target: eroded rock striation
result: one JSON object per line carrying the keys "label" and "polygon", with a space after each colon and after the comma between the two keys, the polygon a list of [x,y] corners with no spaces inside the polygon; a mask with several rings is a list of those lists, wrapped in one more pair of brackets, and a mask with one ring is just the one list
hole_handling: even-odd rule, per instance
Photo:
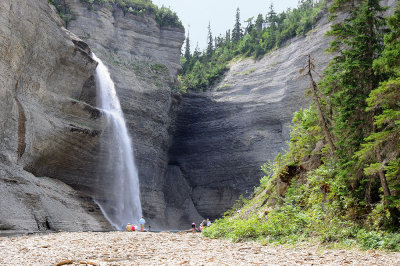
{"label": "eroded rock striation", "polygon": [[63,179],[52,166],[56,165],[61,169],[70,169],[69,174],[76,179],[81,177],[82,160],[98,143],[97,138],[104,125],[99,110],[80,99],[94,89],[90,82],[97,63],[90,57],[90,48],[62,27],[62,22],[56,13],[45,0],[6,0],[0,2],[0,92],[2,101],[0,103],[0,188],[1,192],[0,207],[0,231],[83,230],[102,230],[111,229],[108,223],[102,216],[98,208],[90,199],[87,194],[77,192],[67,185],[51,178],[40,177],[43,173],[52,178]]}
{"label": "eroded rock striation", "polygon": [[298,73],[305,64],[308,53],[315,59],[317,72],[321,73],[332,57],[323,51],[328,47],[329,38],[323,36],[331,26],[325,17],[306,37],[300,37],[290,41],[286,46],[270,53],[260,60],[246,59],[231,63],[229,71],[220,83],[209,92],[199,94],[191,93],[182,97],[176,122],[176,131],[170,153],[171,164],[177,166],[191,189],[187,196],[191,198],[197,211],[204,217],[217,218],[233,205],[240,195],[249,195],[259,183],[260,179],[263,175],[260,166],[267,161],[272,159],[286,147],[286,142],[289,138],[289,128],[294,112],[309,105],[310,99],[305,96],[305,91],[310,87],[309,78]]}
{"label": "eroded rock striation", "polygon": [[[184,38],[184,29],[166,27],[160,28],[151,14],[139,15],[124,12],[115,6],[107,5],[101,6],[95,5],[93,11],[79,0],[67,0],[66,2],[71,10],[76,16],[76,20],[71,21],[67,28],[86,41],[96,54],[108,67],[115,85],[133,142],[136,162],[139,172],[142,205],[143,211],[149,223],[160,228],[166,227],[167,217],[171,216],[167,208],[165,187],[168,162],[168,151],[170,143],[170,131],[171,123],[177,103],[173,96],[172,88],[180,68],[180,51]],[[191,211],[182,210],[190,217],[200,218],[194,207]]]}
{"label": "eroded rock striation", "polygon": [[216,218],[233,205],[241,194],[249,195],[263,174],[259,168],[263,163],[274,158],[284,148],[289,137],[289,126],[294,112],[308,105],[310,100],[304,95],[310,81],[297,71],[305,64],[308,53],[315,59],[317,72],[321,73],[331,57],[324,53],[330,40],[323,36],[330,26],[325,16],[307,36],[297,38],[259,60],[245,59],[231,63],[230,70],[219,84],[208,92],[181,95],[172,91],[179,69],[180,50],[184,39],[184,29],[166,27],[160,28],[151,14],[133,15],[110,5],[97,6],[91,11],[81,0],[65,0],[75,17],[66,27],[46,0],[5,0],[0,2],[0,167],[0,232],[19,232],[51,230],[105,230],[112,229],[90,197],[94,190],[106,191],[107,187],[96,187],[95,177],[102,174],[98,163],[103,158],[102,141],[106,131],[105,119],[96,107],[96,92],[94,75],[96,63],[91,56],[92,50],[106,64],[111,72],[133,142],[141,189],[142,209],[150,225],[162,228],[187,228],[189,223],[206,218]]}
{"label": "eroded rock striation", "polygon": [[[326,9],[322,18],[313,30],[305,36],[292,39],[280,48],[269,53],[260,60],[244,59],[231,63],[229,71],[219,84],[206,93],[190,93],[181,98],[176,120],[173,142],[170,151],[170,164],[175,174],[166,176],[170,183],[176,181],[186,187],[177,197],[167,199],[173,202],[183,204],[184,200],[190,198],[199,214],[213,219],[219,217],[236,202],[240,195],[250,195],[263,175],[260,166],[269,160],[273,160],[278,153],[283,153],[289,138],[290,125],[294,112],[309,105],[311,99],[304,94],[310,86],[309,78],[298,71],[306,65],[306,56],[310,55],[315,61],[317,73],[321,74],[333,55],[325,52],[331,39],[324,34],[331,28]],[[384,0],[381,5],[394,7],[396,1]],[[338,19],[343,20],[346,14],[339,14]],[[319,80],[319,75],[315,74],[315,80]],[[394,12],[391,7],[386,13]],[[328,5],[333,1],[327,1]]]}

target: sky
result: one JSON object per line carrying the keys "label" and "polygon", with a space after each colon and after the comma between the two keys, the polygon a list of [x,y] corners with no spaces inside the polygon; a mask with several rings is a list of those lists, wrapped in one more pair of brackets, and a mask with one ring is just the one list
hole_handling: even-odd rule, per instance
{"label": "sky", "polygon": [[197,42],[201,50],[206,49],[207,40],[208,24],[210,21],[212,35],[214,37],[220,34],[225,35],[226,30],[233,28],[235,22],[236,8],[240,7],[240,15],[242,26],[245,26],[244,20],[254,16],[254,21],[259,13],[265,15],[268,11],[272,1],[274,5],[275,11],[279,13],[288,9],[297,7],[298,0],[212,0],[153,0],[153,3],[161,7],[163,5],[170,8],[177,13],[183,24],[187,33],[189,29],[191,51],[193,52]]}

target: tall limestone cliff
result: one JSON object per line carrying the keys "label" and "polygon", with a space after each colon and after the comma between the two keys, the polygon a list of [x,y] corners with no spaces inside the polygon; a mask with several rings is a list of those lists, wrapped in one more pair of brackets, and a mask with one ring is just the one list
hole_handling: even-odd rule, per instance
{"label": "tall limestone cliff", "polygon": [[231,63],[230,70],[219,84],[206,93],[181,95],[172,91],[179,67],[180,49],[184,39],[183,29],[166,27],[160,28],[150,14],[137,16],[109,6],[97,6],[91,11],[79,0],[65,0],[76,19],[70,22],[67,29],[46,0],[2,0],[0,6],[0,163],[0,232],[55,230],[107,230],[111,228],[89,196],[96,188],[94,180],[99,173],[98,163],[104,154],[100,149],[106,121],[96,107],[96,91],[94,79],[96,64],[89,53],[95,52],[109,68],[116,87],[132,138],[139,173],[143,211],[149,222],[161,228],[187,228],[188,223],[203,217],[216,218],[229,208],[241,194],[250,194],[262,174],[259,166],[282,150],[288,137],[289,126],[293,112],[310,104],[304,93],[310,82],[297,72],[305,64],[305,55],[310,54],[317,62],[317,71],[321,73],[331,57],[323,52],[328,46],[329,40],[324,35],[330,25],[326,17],[306,36],[297,38],[259,60],[245,59]]}
{"label": "tall limestone cliff", "polygon": [[299,74],[299,69],[303,67],[306,61],[306,55],[310,54],[317,62],[316,70],[321,74],[331,57],[324,52],[330,42],[324,35],[331,26],[326,17],[305,37],[301,37],[291,40],[284,47],[271,52],[260,60],[247,59],[231,62],[229,71],[220,83],[208,92],[199,94],[191,93],[182,97],[176,122],[176,129],[174,141],[170,151],[171,162],[179,171],[190,187],[187,197],[191,198],[200,214],[214,219],[218,217],[234,204],[240,195],[249,195],[259,183],[262,176],[261,165],[283,151],[289,138],[289,127],[294,112],[308,105],[310,100],[304,95],[310,84],[307,76]]}
{"label": "tall limestone cliff", "polygon": [[[167,208],[166,200],[167,196],[165,179],[168,163],[168,152],[171,136],[169,132],[177,104],[171,89],[175,82],[180,66],[180,51],[184,38],[184,30],[176,27],[159,27],[153,14],[137,15],[128,12],[124,13],[122,9],[108,5],[101,6],[95,5],[93,10],[79,0],[66,0],[67,4],[76,18],[68,24],[68,29],[86,41],[96,54],[103,60],[109,69],[116,88],[132,139],[134,148],[135,159],[139,172],[142,208],[147,220],[154,227],[163,228],[167,227],[167,217],[175,216]],[[181,210],[191,219],[201,219],[193,205]]]}
{"label": "tall limestone cliff", "polygon": [[[90,147],[98,142],[98,136],[104,125],[104,121],[96,108],[78,99],[92,88],[89,81],[97,64],[91,57],[89,47],[62,27],[62,22],[54,10],[48,5],[47,0],[5,0],[0,2],[0,178],[0,233],[52,230],[109,230],[110,226],[97,207],[86,194],[79,193],[60,181],[37,174],[40,169],[33,167],[40,164],[40,158],[47,157],[54,161],[58,160],[67,167],[73,162],[77,168],[80,154],[90,152]],[[47,176],[56,178],[50,170]],[[69,159],[68,152],[74,156]],[[42,168],[48,167],[43,164]]]}
{"label": "tall limestone cliff", "polygon": [[[312,56],[316,64],[315,70],[321,75],[333,55],[325,52],[331,39],[325,35],[333,22],[328,20],[328,13],[326,9],[319,23],[305,36],[298,37],[287,42],[283,47],[269,53],[260,60],[247,59],[231,62],[229,71],[219,84],[206,93],[190,93],[181,97],[175,125],[174,137],[170,152],[170,164],[171,174],[166,175],[167,183],[177,183],[183,185],[168,190],[168,200],[176,206],[183,205],[190,199],[198,212],[204,217],[217,218],[233,205],[240,195],[250,195],[264,174],[261,170],[261,165],[269,160],[273,160],[278,153],[284,153],[289,135],[291,120],[295,111],[308,106],[311,100],[304,94],[311,85],[308,77],[300,74],[299,70],[305,66],[307,54]],[[386,12],[392,12],[395,0],[384,0],[381,5],[392,7]],[[345,18],[346,14],[340,14],[337,19],[341,20]],[[318,81],[319,77],[316,73],[314,78]],[[327,1],[328,6],[333,1]]]}
{"label": "tall limestone cliff", "polygon": [[[160,29],[152,15],[137,16],[126,14],[120,9],[107,6],[90,10],[80,1],[65,1],[72,10],[77,20],[71,22],[67,31],[62,21],[46,0],[36,0],[25,4],[26,0],[2,1],[0,10],[1,62],[1,91],[2,97],[0,117],[1,128],[0,169],[0,186],[2,190],[0,206],[0,229],[15,231],[68,230],[107,230],[111,228],[92,201],[90,197],[94,191],[106,189],[97,187],[95,179],[101,172],[98,164],[103,156],[102,144],[106,121],[96,107],[96,93],[94,73],[97,64],[90,55],[93,50],[108,66],[115,84],[133,140],[140,178],[142,204],[145,215],[152,225],[165,226],[168,215],[165,198],[165,176],[167,171],[170,136],[169,130],[176,102],[170,91],[180,67],[179,63],[180,51],[184,38],[183,29],[165,27]],[[184,211],[192,219],[201,219],[193,205]]]}

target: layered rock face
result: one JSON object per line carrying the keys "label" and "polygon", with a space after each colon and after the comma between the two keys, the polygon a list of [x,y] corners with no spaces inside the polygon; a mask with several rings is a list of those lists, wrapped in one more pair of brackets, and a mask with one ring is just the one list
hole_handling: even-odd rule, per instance
{"label": "layered rock face", "polygon": [[56,180],[43,177],[35,177],[31,172],[38,176],[60,177],[53,165],[70,173],[75,171],[75,180],[86,154],[97,147],[99,133],[105,124],[97,109],[81,100],[95,89],[91,84],[92,76],[97,64],[91,57],[89,47],[73,35],[62,28],[62,22],[45,0],[6,0],[0,2],[0,96],[2,100],[0,104],[0,188],[1,192],[0,211],[0,230],[24,231],[53,230],[102,230],[111,229],[108,223],[102,216],[97,206],[91,202],[87,195],[76,192],[68,186]]}
{"label": "layered rock face", "polygon": [[[104,230],[112,229],[101,215],[97,206],[92,203],[90,196],[102,190],[106,196],[107,189],[96,184],[96,177],[102,174],[99,163],[105,156],[102,146],[107,134],[105,119],[96,107],[96,91],[94,77],[96,62],[92,59],[89,46],[109,67],[133,139],[140,179],[142,204],[145,216],[153,226],[164,227],[169,216],[165,196],[165,177],[167,170],[170,135],[169,130],[172,113],[177,103],[171,96],[171,86],[175,80],[179,65],[180,50],[184,37],[184,30],[158,27],[153,16],[135,16],[107,6],[91,11],[79,1],[66,1],[77,19],[69,24],[69,30],[77,33],[82,39],[63,28],[63,22],[45,0],[36,0],[27,4],[22,1],[2,1],[1,6],[1,91],[2,95],[1,110],[1,160],[3,172],[1,184],[2,191],[9,198],[15,198],[12,203],[1,202],[0,225],[14,231],[59,230]],[[49,198],[49,192],[37,187],[50,185],[54,181],[53,194]],[[18,206],[17,199],[25,193],[32,194],[33,200],[28,196]],[[200,219],[193,205],[189,211],[182,211]],[[34,179],[45,176],[60,180],[76,189],[79,193],[58,181],[46,178]],[[73,225],[66,217],[76,212]],[[53,207],[66,215],[55,216]],[[59,200],[65,208],[55,205]],[[31,217],[25,215],[31,207]],[[64,189],[66,195],[58,194]],[[6,212],[14,213],[8,218]]]}
{"label": "layered rock face", "polygon": [[102,174],[98,163],[104,156],[102,146],[106,132],[106,120],[96,107],[96,90],[93,74],[97,65],[90,55],[91,49],[108,66],[117,90],[133,142],[140,181],[143,212],[150,224],[159,228],[187,228],[189,223],[204,218],[216,218],[229,208],[241,194],[250,195],[262,175],[260,166],[280,153],[289,137],[289,126],[294,112],[308,105],[310,100],[303,95],[309,86],[309,79],[297,71],[304,66],[308,53],[315,59],[317,72],[321,73],[331,57],[323,52],[328,47],[329,39],[323,36],[330,26],[325,18],[305,37],[294,39],[283,48],[272,52],[259,61],[248,59],[232,63],[230,70],[219,84],[206,93],[181,95],[171,92],[179,67],[180,49],[184,39],[184,31],[176,28],[160,28],[151,15],[137,16],[109,6],[97,7],[90,11],[80,0],[65,0],[77,18],[67,26],[75,35],[64,29],[61,21],[45,0],[2,0],[0,4],[0,161],[0,230],[11,232],[47,230],[106,230],[111,228],[89,196],[96,190],[107,192],[107,187],[98,187],[94,178]]}
{"label": "layered rock face", "polygon": [[[173,141],[170,151],[170,164],[171,174],[166,176],[167,182],[182,184],[183,189],[178,193],[170,193],[168,200],[178,206],[193,205],[200,215],[214,219],[220,216],[233,205],[240,195],[249,195],[259,183],[260,178],[264,175],[260,167],[266,162],[275,158],[278,153],[283,153],[289,139],[290,125],[294,112],[309,105],[311,99],[305,96],[305,91],[311,86],[307,76],[299,74],[299,70],[306,65],[306,55],[310,54],[315,61],[317,72],[321,74],[333,55],[325,53],[331,39],[324,36],[331,26],[326,13],[316,27],[304,37],[295,38],[279,49],[269,53],[260,60],[246,59],[231,63],[229,72],[216,87],[205,93],[184,95],[180,101]],[[394,0],[384,0],[381,5],[392,7],[387,11],[387,15],[393,12]],[[346,14],[339,14],[338,20],[344,19]],[[315,73],[314,79],[319,81],[319,76]],[[327,1],[328,5],[333,1]]]}
{"label": "layered rock face", "polygon": [[310,100],[304,95],[310,84],[308,77],[299,74],[299,69],[306,64],[306,55],[310,54],[315,60],[317,72],[321,73],[332,57],[324,53],[329,43],[329,38],[323,37],[331,25],[324,18],[314,30],[305,37],[294,39],[284,47],[270,53],[260,60],[247,59],[232,63],[229,71],[220,83],[208,93],[190,94],[183,96],[176,122],[176,129],[173,146],[170,151],[171,164],[179,168],[190,188],[187,197],[192,199],[195,207],[202,216],[214,219],[222,214],[233,205],[240,195],[249,195],[259,183],[260,178],[264,175],[259,167],[267,161],[272,159],[286,147],[285,143],[289,138],[289,127],[294,112],[309,105]]}
{"label": "layered rock face", "polygon": [[87,6],[79,0],[66,0],[67,4],[76,16],[76,20],[71,21],[67,28],[86,41],[95,53],[108,67],[115,85],[133,142],[136,163],[139,171],[142,207],[148,222],[154,226],[161,228],[166,226],[166,220],[169,215],[165,198],[165,177],[167,170],[171,120],[176,103],[172,97],[171,86],[176,78],[179,69],[180,51],[184,38],[184,30],[175,28],[160,28],[157,24],[153,15],[134,15],[130,13],[124,14],[121,9],[109,6],[95,6],[93,10],[89,10]]}

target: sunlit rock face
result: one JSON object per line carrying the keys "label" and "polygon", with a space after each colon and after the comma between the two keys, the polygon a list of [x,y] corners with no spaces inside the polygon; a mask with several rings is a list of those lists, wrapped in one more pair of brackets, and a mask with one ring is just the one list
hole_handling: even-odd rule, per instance
{"label": "sunlit rock face", "polygon": [[[0,95],[1,99],[0,106],[0,231],[22,232],[50,230],[106,230],[111,228],[84,190],[80,194],[67,185],[55,179],[63,180],[69,175],[73,176],[71,186],[79,178],[81,187],[88,185],[82,175],[70,173],[82,173],[79,169],[92,151],[96,149],[98,142],[98,136],[103,124],[100,112],[84,100],[91,95],[94,87],[90,81],[97,64],[90,56],[90,48],[75,36],[64,29],[58,16],[45,0],[6,0],[0,2]],[[89,165],[94,162],[88,159],[85,165]]]}

